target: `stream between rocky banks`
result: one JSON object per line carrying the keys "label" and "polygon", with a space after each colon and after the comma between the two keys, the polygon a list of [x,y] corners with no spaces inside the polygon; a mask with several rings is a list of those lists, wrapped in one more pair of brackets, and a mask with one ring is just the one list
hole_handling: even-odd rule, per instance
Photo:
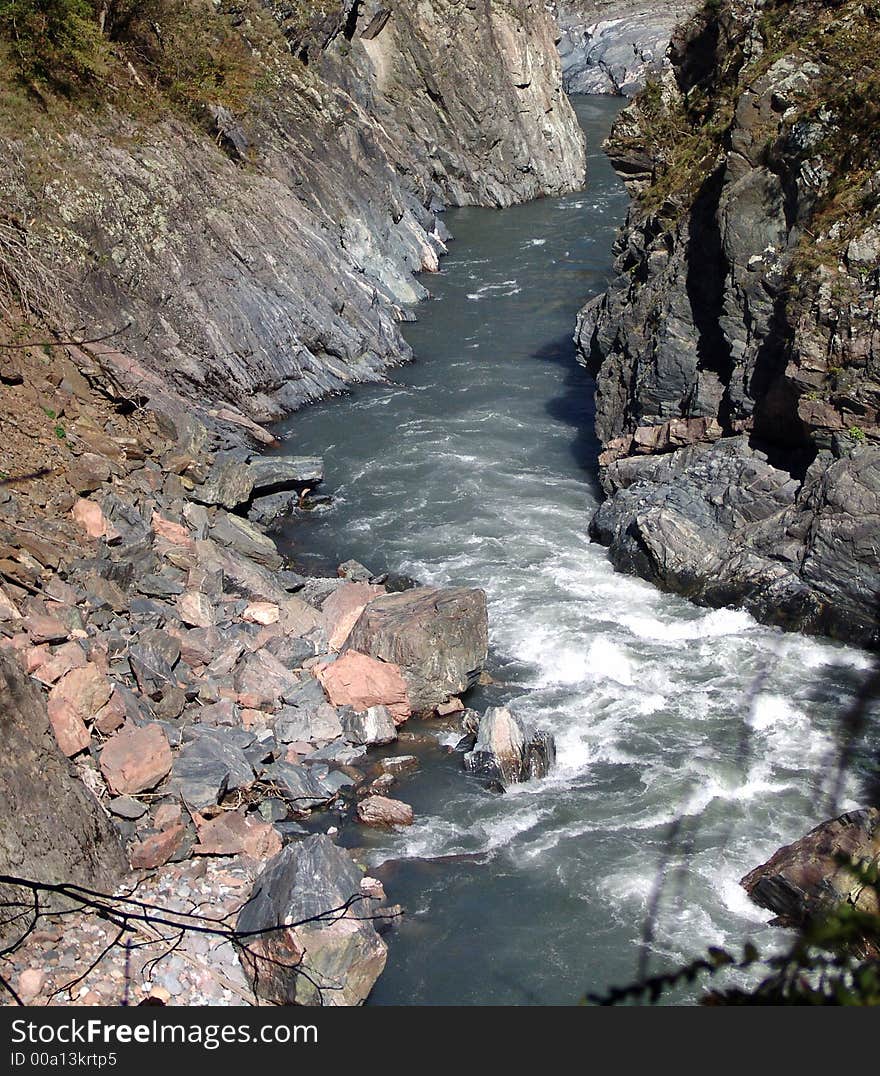
{"label": "stream between rocky banks", "polygon": [[406,334],[417,359],[387,382],[307,409],[285,423],[286,450],[324,456],[331,505],[295,519],[280,542],[296,560],[317,571],[354,556],[375,571],[400,570],[426,583],[482,586],[488,593],[494,687],[479,689],[466,700],[477,710],[504,700],[557,737],[558,765],[551,777],[497,795],[464,774],[456,734],[436,723],[410,722],[422,768],[393,793],[414,806],[416,825],[394,833],[348,828],[341,839],[361,848],[393,898],[408,908],[369,1004],[566,1004],[633,978],[661,862],[669,870],[651,947],[655,969],[691,959],[708,944],[736,946],[748,935],[769,949],[779,936],[737,884],[743,874],[835,811],[857,806],[867,762],[858,750],[837,804],[824,797],[836,761],[839,718],[871,659],[861,651],[764,627],[739,610],[706,610],[613,571],[603,549],[588,542],[587,522],[599,499],[590,377],[576,362],[571,336],[578,307],[607,284],[614,236],[626,213],[627,195],[600,148],[620,103],[612,98],[574,98],[590,149],[586,190],[500,211],[468,208],[446,214],[455,240]]}

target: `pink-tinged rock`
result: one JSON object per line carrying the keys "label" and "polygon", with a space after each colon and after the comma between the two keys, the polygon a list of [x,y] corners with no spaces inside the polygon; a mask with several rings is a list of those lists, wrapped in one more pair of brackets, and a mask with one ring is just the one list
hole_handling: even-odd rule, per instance
{"label": "pink-tinged rock", "polygon": [[18,981],[17,992],[22,1001],[27,1004],[32,1002],[40,993],[45,983],[46,975],[41,969],[33,968],[28,968],[20,973]]}
{"label": "pink-tinged rock", "polygon": [[321,608],[330,650],[339,651],[342,647],[367,604],[375,598],[386,592],[384,587],[365,583],[344,582],[326,600]]}
{"label": "pink-tinged rock", "polygon": [[351,705],[356,711],[361,712],[373,706],[386,706],[391,712],[396,724],[400,725],[412,715],[406,684],[397,665],[377,660],[353,650],[347,652],[332,663],[316,665],[315,672],[330,700],[335,706]]}
{"label": "pink-tinged rock", "polygon": [[170,746],[163,730],[156,723],[141,727],[127,726],[106,743],[100,758],[100,768],[111,791],[118,795],[135,794],[155,787],[171,770],[172,758]]}
{"label": "pink-tinged rock", "polygon": [[182,814],[181,806],[177,803],[170,803],[166,802],[158,805],[155,809],[153,815],[153,824],[157,830],[162,830],[180,822]]}
{"label": "pink-tinged rock", "polygon": [[195,543],[188,529],[184,526],[169,520],[154,511],[152,518],[152,528],[156,535],[175,545],[195,550]]}
{"label": "pink-tinged rock", "polygon": [[54,617],[46,615],[33,615],[25,618],[22,625],[29,633],[34,643],[57,643],[67,640],[70,633],[68,627],[60,620]]}
{"label": "pink-tinged rock", "polygon": [[365,825],[374,827],[397,826],[404,826],[411,825],[414,819],[412,807],[404,802],[380,795],[373,795],[365,798],[358,803],[357,810],[358,819]]}
{"label": "pink-tinged rock", "polygon": [[122,727],[126,719],[126,710],[124,701],[118,692],[114,691],[106,705],[96,713],[94,721],[94,728],[104,736],[109,736]]}
{"label": "pink-tinged rock", "polygon": [[75,503],[71,512],[72,517],[85,531],[89,537],[95,539],[104,538],[109,542],[120,539],[120,533],[107,518],[100,507],[96,502],[84,499],[78,499]]}
{"label": "pink-tinged rock", "polygon": [[35,678],[49,687],[75,668],[84,668],[87,663],[86,656],[81,646],[72,641],[62,645],[39,666],[36,672]]}
{"label": "pink-tinged rock", "polygon": [[200,815],[194,816],[198,833],[198,842],[193,848],[193,855],[247,855],[256,860],[268,859],[280,852],[282,845],[279,834],[272,825],[254,817],[248,817],[239,812],[224,812],[211,819],[207,819]]}
{"label": "pink-tinged rock", "polygon": [[82,718],[65,706],[52,707],[51,700],[48,707],[48,715],[59,747],[66,756],[72,757],[87,749],[90,744],[90,734]]}
{"label": "pink-tinged rock", "polygon": [[5,592],[1,587],[0,589],[0,621],[4,621],[21,620],[21,615],[13,601]]}
{"label": "pink-tinged rock", "polygon": [[24,669],[30,676],[37,672],[51,657],[51,651],[47,643],[42,645],[30,648],[24,652]]}
{"label": "pink-tinged rock", "polygon": [[206,595],[197,591],[188,591],[178,596],[176,604],[178,614],[182,622],[186,625],[193,628],[209,628],[215,625],[215,613],[213,605]]}
{"label": "pink-tinged rock", "polygon": [[48,714],[61,748],[69,757],[89,747],[90,737],[86,725],[110,699],[113,686],[95,665],[89,664],[83,667],[70,670],[50,691],[48,701]]}
{"label": "pink-tinged rock", "polygon": [[241,723],[244,728],[249,731],[256,728],[262,728],[266,727],[267,720],[264,712],[258,709],[249,708],[245,708],[240,710]]}
{"label": "pink-tinged rock", "polygon": [[246,607],[242,614],[242,619],[247,622],[266,626],[278,623],[280,619],[280,609],[278,605],[268,602],[253,602]]}
{"label": "pink-tinged rock", "polygon": [[130,861],[132,869],[152,869],[165,865],[181,846],[185,831],[184,826],[178,823],[170,825],[161,831],[148,836],[141,841],[130,846],[129,853]]}

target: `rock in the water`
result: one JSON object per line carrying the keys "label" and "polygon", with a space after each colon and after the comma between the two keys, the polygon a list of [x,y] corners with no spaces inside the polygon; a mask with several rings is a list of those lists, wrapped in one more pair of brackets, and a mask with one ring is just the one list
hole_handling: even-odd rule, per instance
{"label": "rock in the water", "polygon": [[399,666],[406,680],[411,705],[414,712],[430,712],[450,698],[475,686],[486,661],[488,650],[488,620],[485,593],[480,589],[420,587],[396,594],[390,594],[373,599],[366,607],[348,637],[345,647]]}
{"label": "rock in the water", "polygon": [[343,715],[343,735],[348,742],[358,745],[375,745],[391,743],[397,738],[397,729],[391,712],[386,706],[373,706],[360,713],[353,710],[346,710]]}
{"label": "rock in the water", "polygon": [[474,775],[500,782],[503,786],[546,776],[555,764],[555,741],[551,733],[542,730],[536,731],[505,707],[494,707],[487,710],[480,720],[475,744],[472,750],[464,755],[465,767]]}
{"label": "rock in the water", "polygon": [[326,836],[317,835],[283,849],[263,870],[237,920],[240,959],[258,997],[274,1004],[349,1006],[363,1004],[384,967],[388,950],[368,918],[373,901],[361,897],[361,875],[351,859]]}
{"label": "rock in the water", "polygon": [[370,795],[358,802],[357,809],[358,819],[365,825],[374,827],[405,826],[412,824],[414,817],[412,807],[404,802],[380,795]]}
{"label": "rock in the water", "polygon": [[880,914],[880,903],[875,888],[859,884],[856,875],[837,859],[842,856],[849,862],[869,867],[880,862],[880,808],[868,808],[844,814],[835,819],[822,823],[801,839],[777,851],[769,860],[746,875],[741,883],[755,903],[776,913],[783,925],[799,926],[844,904],[850,904],[871,914]]}

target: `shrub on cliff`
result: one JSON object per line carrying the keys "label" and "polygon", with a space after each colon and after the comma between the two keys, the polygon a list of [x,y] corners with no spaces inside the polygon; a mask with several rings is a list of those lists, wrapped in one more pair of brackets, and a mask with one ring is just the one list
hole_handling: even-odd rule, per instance
{"label": "shrub on cliff", "polygon": [[10,44],[12,59],[22,77],[28,82],[48,84],[67,93],[103,74],[105,67],[103,41],[95,11],[90,0],[0,0],[0,33]]}

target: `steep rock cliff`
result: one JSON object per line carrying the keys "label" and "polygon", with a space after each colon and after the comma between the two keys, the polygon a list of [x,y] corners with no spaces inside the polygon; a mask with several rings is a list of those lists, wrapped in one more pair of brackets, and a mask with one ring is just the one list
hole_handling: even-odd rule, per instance
{"label": "steep rock cliff", "polygon": [[666,53],[674,27],[696,8],[695,0],[674,0],[658,3],[651,0],[559,0],[553,5],[560,31],[559,49],[562,62],[565,88],[571,93],[621,94],[630,97],[643,87],[648,78],[663,71],[667,65]]}
{"label": "steep rock cliff", "polygon": [[600,462],[607,499],[591,523],[592,536],[610,547],[615,564],[707,604],[742,604],[764,621],[876,645],[880,564],[876,548],[880,525],[880,311],[876,302],[880,276],[880,163],[877,116],[876,6],[848,2],[726,2],[709,6],[675,35],[671,73],[649,86],[621,116],[608,148],[636,198],[617,248],[616,277],[607,294],[584,308],[578,328],[579,348],[596,377],[596,428],[604,449]]}
{"label": "steep rock cliff", "polygon": [[348,383],[371,379],[410,354],[396,327],[405,305],[426,294],[412,273],[436,268],[447,236],[438,212],[446,202],[503,205],[576,187],[584,180],[583,138],[562,88],[552,23],[539,0],[480,0],[467,6],[447,0],[337,0],[328,4],[257,2],[204,7],[193,0],[189,28],[197,34],[196,18],[232,37],[253,77],[234,102],[230,77],[191,114],[168,108],[147,83],[153,76],[141,43],[130,45],[125,24],[118,31],[106,98],[97,109],[74,110],[58,102],[3,117],[0,150],[8,163],[0,181],[7,231],[34,263],[25,284],[36,278],[43,286],[17,298],[64,335],[85,324],[85,337],[113,334],[89,358],[136,401],[163,396],[203,405],[231,404],[242,418],[266,422]]}

